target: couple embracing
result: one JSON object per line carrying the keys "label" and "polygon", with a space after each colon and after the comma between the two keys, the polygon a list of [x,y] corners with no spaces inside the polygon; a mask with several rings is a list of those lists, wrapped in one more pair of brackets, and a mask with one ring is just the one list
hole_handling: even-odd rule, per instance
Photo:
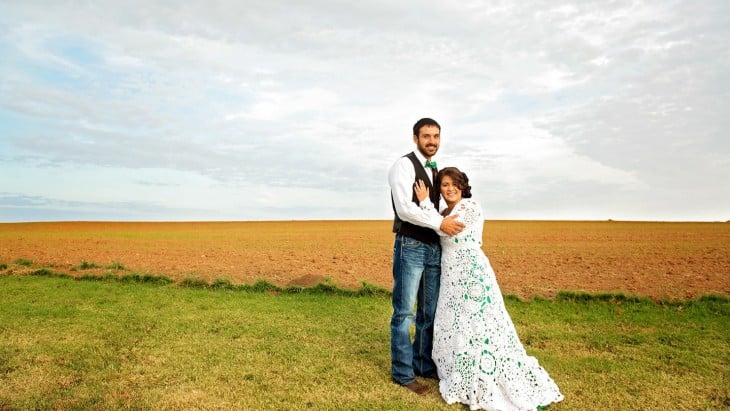
{"label": "couple embracing", "polygon": [[[398,159],[391,168],[388,176],[395,215],[393,230],[396,234],[393,258],[393,315],[391,321],[391,349],[392,377],[395,382],[423,396],[430,390],[417,380],[416,376],[438,380],[440,393],[447,403],[464,403],[472,409],[499,410],[536,410],[563,399],[558,387],[534,358],[526,353],[504,304],[503,297],[488,259],[481,248],[484,219],[480,205],[471,198],[471,188],[466,174],[455,167],[448,167],[438,171],[433,157],[439,149],[441,128],[435,120],[423,117],[413,127],[413,140],[417,149]],[[410,328],[415,321],[415,337],[411,338]]]}

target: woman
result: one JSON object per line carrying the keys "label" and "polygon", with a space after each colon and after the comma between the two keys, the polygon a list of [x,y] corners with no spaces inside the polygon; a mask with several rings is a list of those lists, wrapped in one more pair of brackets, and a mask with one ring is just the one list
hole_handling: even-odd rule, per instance
{"label": "woman", "polygon": [[[469,405],[472,410],[532,410],[544,408],[550,403],[561,401],[563,397],[557,386],[536,360],[525,352],[504,303],[493,269],[481,248],[484,219],[480,205],[472,199],[467,175],[452,166],[439,171],[434,187],[438,187],[447,205],[444,215],[457,214],[466,227],[460,234],[451,237],[441,234],[442,256],[441,284],[434,327],[434,339],[432,356],[437,366],[441,396],[450,404],[459,402]],[[428,198],[428,189],[420,180],[415,189],[421,208],[435,210]]]}

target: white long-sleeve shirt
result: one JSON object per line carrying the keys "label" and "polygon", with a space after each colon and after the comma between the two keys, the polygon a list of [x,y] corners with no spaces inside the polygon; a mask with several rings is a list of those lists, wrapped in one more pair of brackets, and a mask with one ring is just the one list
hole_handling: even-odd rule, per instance
{"label": "white long-sleeve shirt", "polygon": [[[444,218],[431,210],[427,210],[423,209],[417,204],[412,201],[413,191],[413,186],[416,176],[414,166],[410,159],[404,156],[398,159],[393,165],[389,171],[388,178],[396,213],[401,220],[420,226],[430,228],[438,232],[438,230]],[[417,150],[413,151],[421,163],[430,179],[432,174],[430,169],[425,168],[425,157]],[[444,203],[442,198],[439,203]],[[444,208],[440,205],[440,209]]]}

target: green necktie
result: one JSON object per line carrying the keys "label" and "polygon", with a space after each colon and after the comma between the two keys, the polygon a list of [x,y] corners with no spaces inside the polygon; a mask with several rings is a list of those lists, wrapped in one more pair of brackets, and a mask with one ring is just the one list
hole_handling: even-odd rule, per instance
{"label": "green necktie", "polygon": [[426,160],[425,167],[430,168],[434,171],[438,170],[437,169],[437,165],[435,161]]}

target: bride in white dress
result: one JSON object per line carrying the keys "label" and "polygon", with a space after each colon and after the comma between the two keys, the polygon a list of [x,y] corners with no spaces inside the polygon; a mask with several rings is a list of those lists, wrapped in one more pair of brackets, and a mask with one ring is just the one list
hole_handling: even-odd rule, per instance
{"label": "bride in white dress", "polygon": [[[493,269],[481,248],[484,219],[480,205],[472,199],[467,176],[457,168],[449,167],[439,171],[434,187],[438,187],[448,207],[442,214],[457,214],[466,227],[459,235],[449,237],[441,233],[442,259],[441,284],[434,327],[433,358],[437,366],[440,393],[448,404],[459,402],[468,405],[473,410],[541,410],[551,403],[561,401],[563,397],[555,383],[534,358],[526,353],[506,308]],[[420,181],[415,190],[423,209],[433,209],[433,203],[422,200],[428,198],[428,188]]]}

